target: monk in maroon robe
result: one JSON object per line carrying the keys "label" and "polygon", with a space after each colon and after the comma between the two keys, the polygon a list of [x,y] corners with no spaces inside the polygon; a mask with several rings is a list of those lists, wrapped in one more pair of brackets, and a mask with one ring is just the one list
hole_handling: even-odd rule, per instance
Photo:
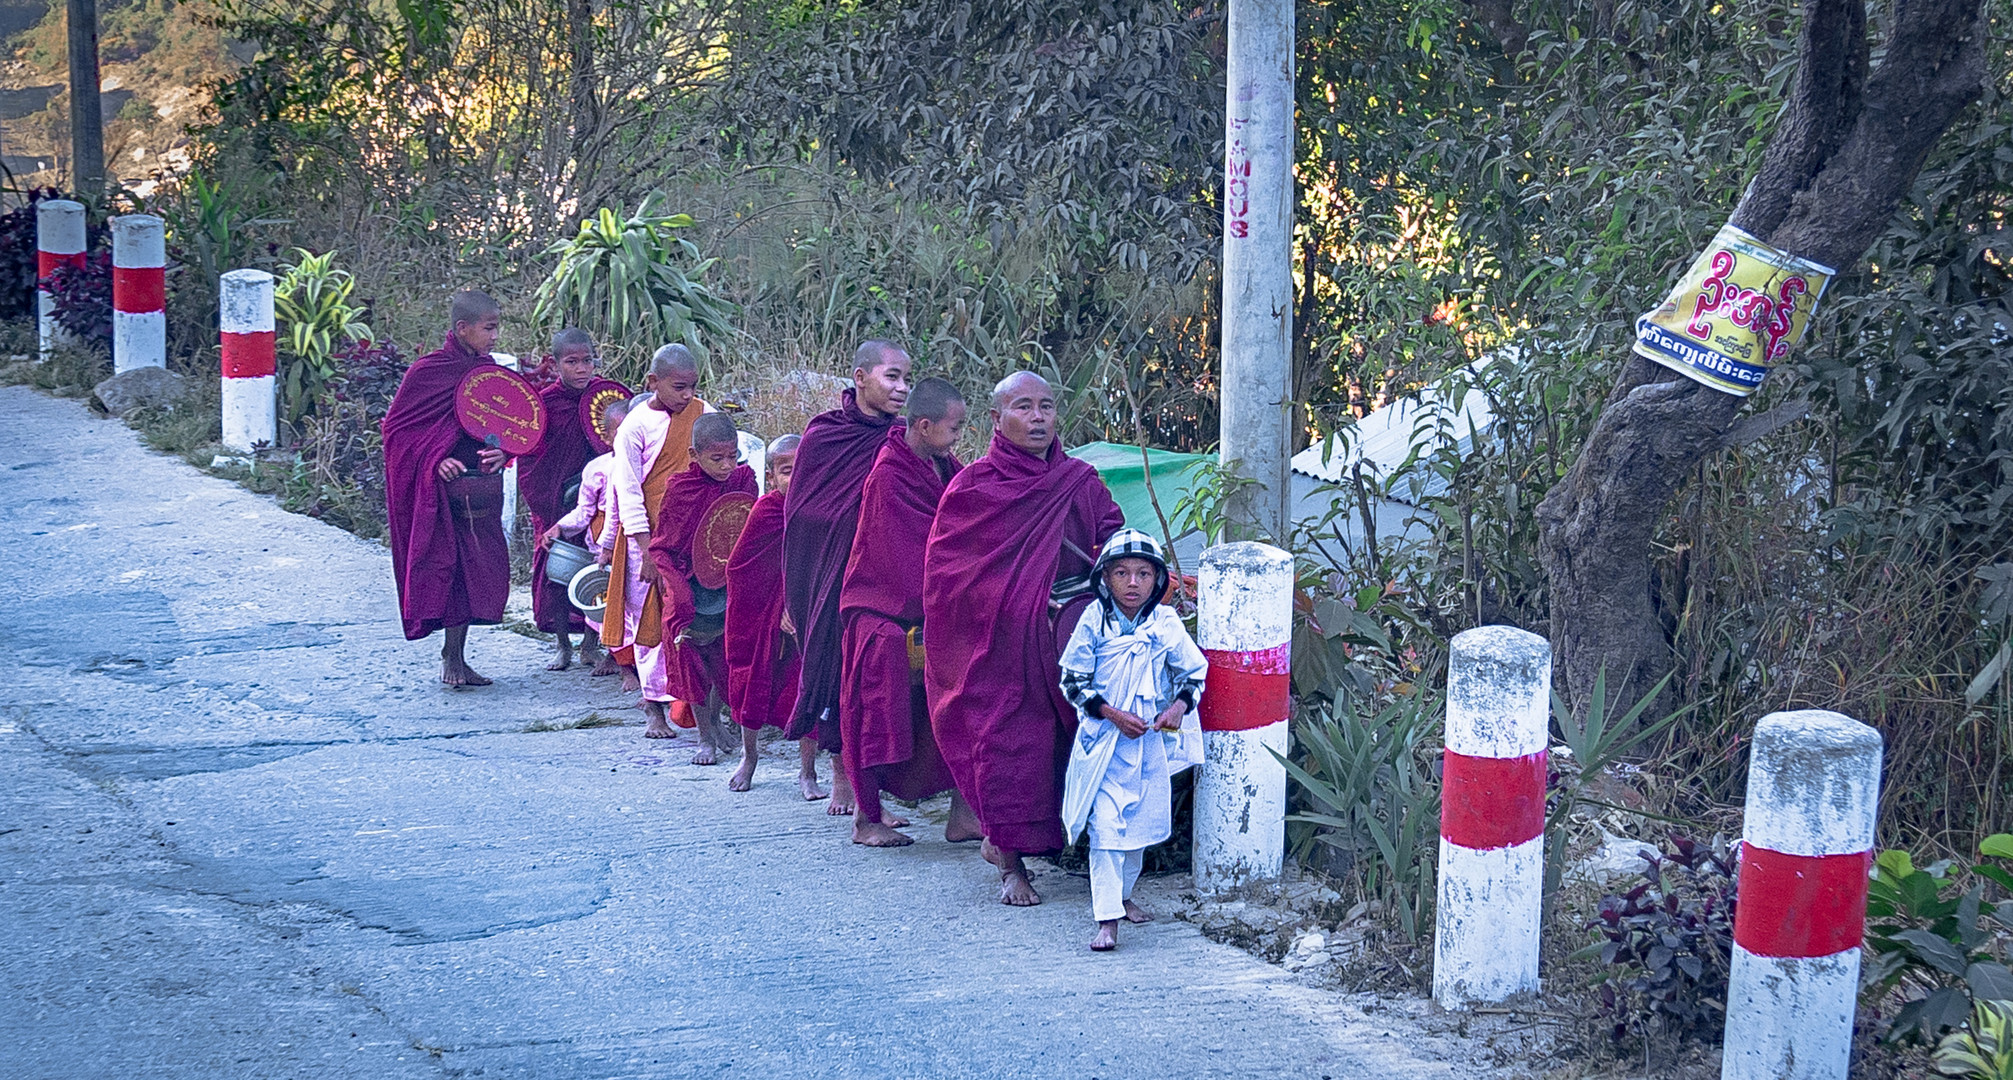
{"label": "monk in maroon robe", "polygon": [[592,339],[580,329],[564,329],[554,337],[549,366],[555,378],[539,390],[546,407],[547,425],[539,450],[518,461],[519,498],[529,514],[536,543],[530,568],[534,623],[538,630],[555,635],[555,657],[546,669],[563,672],[573,665],[572,633],[582,634],[582,660],[593,665],[600,660],[599,642],[590,633],[584,617],[568,600],[567,586],[547,579],[546,568],[551,542],[559,537],[557,522],[575,507],[569,487],[576,491],[584,466],[598,454],[581,423],[579,399],[596,374],[597,361]]}
{"label": "monk in maroon robe", "polygon": [[727,682],[724,638],[724,605],[702,617],[696,603],[696,592],[705,586],[694,578],[695,546],[716,501],[733,492],[753,498],[759,493],[752,468],[739,463],[738,432],[728,414],[712,413],[699,416],[692,427],[691,466],[670,480],[648,550],[663,597],[661,618],[667,687],[676,698],[692,707],[701,744],[691,763],[713,765],[731,743],[720,718]]}
{"label": "monk in maroon robe", "polygon": [[[994,430],[987,453],[954,477],[939,503],[925,558],[923,601],[927,697],[938,745],[985,836],[981,854],[1001,870],[1001,902],[1019,907],[1040,903],[1021,856],[1054,851],[1064,846],[1059,794],[1075,713],[1060,689],[1059,652],[1089,600],[1088,579],[1094,554],[1123,523],[1123,515],[1092,466],[1064,455],[1057,437],[1055,396],[1045,379],[1019,371],[998,384],[991,409]],[[1052,613],[1051,596],[1059,583],[1074,585],[1072,598]]]}
{"label": "monk in maroon robe", "polygon": [[[725,649],[728,668],[727,704],[732,719],[742,728],[743,757],[728,786],[733,791],[750,791],[760,754],[760,731],[768,726],[786,731],[793,715],[801,674],[801,659],[793,635],[786,632],[782,558],[784,507],[802,437],[788,433],[769,442],[765,452],[766,492],[755,504],[729,559]],[[816,764],[819,749],[815,735],[799,739],[799,788],[807,802],[830,797],[817,781]]]}
{"label": "monk in maroon robe", "polygon": [[[851,553],[859,513],[861,487],[890,426],[896,426],[907,398],[911,361],[904,351],[889,342],[874,340],[862,344],[854,356],[854,388],[844,393],[842,406],[813,417],[803,436],[785,510],[784,573],[787,611],[803,657],[798,700],[788,733],[793,739],[816,733],[823,747],[837,754],[841,744],[838,716],[840,692],[842,632],[839,604],[844,572]],[[854,813],[853,792],[843,769],[836,769],[829,813],[836,816]]]}
{"label": "monk in maroon robe", "polygon": [[[844,621],[841,705],[842,761],[857,796],[853,842],[874,847],[905,846],[914,840],[896,829],[905,821],[884,818],[880,792],[915,801],[954,789],[930,726],[919,666],[924,554],[939,498],[961,466],[952,452],[963,428],[967,407],[957,390],[943,379],[920,379],[908,397],[906,427],[890,428],[863,487],[859,529],[844,579],[840,604]],[[946,831],[947,840],[978,839],[976,825],[961,798],[954,797],[953,819]]]}
{"label": "monk in maroon robe", "polygon": [[387,526],[404,632],[409,641],[445,631],[441,680],[451,686],[490,685],[465,660],[468,625],[500,623],[509,593],[509,556],[501,523],[503,450],[486,447],[461,429],[454,403],[463,378],[478,367],[495,363],[489,354],[499,336],[500,308],[490,296],[469,290],[452,298],[450,331],[441,349],[420,357],[406,372],[380,426],[386,466]]}

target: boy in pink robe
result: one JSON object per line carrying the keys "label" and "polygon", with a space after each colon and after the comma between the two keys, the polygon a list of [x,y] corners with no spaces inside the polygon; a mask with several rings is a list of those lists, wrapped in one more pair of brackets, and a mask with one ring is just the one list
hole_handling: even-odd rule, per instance
{"label": "boy in pink robe", "polygon": [[[565,536],[579,537],[584,546],[595,553],[597,563],[606,566],[610,559],[615,511],[613,485],[614,456],[612,451],[590,460],[583,468],[575,507],[556,522],[546,534],[547,541]],[[599,638],[603,628],[602,620],[582,616],[591,633],[587,639],[597,646],[599,661],[589,673],[594,676],[614,675],[620,670],[613,653],[598,650]],[[603,413],[608,431],[618,430],[629,409],[628,401],[617,399],[608,405]]]}

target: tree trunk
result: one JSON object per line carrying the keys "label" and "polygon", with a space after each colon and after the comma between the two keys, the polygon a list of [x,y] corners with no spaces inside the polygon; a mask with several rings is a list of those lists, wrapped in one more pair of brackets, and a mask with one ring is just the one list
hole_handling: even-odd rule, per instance
{"label": "tree trunk", "polygon": [[68,0],[66,9],[72,145],[72,184],[78,195],[95,205],[103,199],[105,192],[105,174],[102,106],[100,91],[98,33],[96,0]]}
{"label": "tree trunk", "polygon": [[[1764,153],[1761,169],[1731,218],[1732,223],[1779,249],[1841,270],[1856,263],[1884,229],[1942,133],[1982,88],[1985,70],[1978,0],[1899,0],[1883,62],[1869,76],[1865,10],[1860,0],[1805,0],[1799,45],[1800,69],[1791,100]],[[1550,586],[1550,622],[1556,669],[1569,701],[1586,703],[1597,673],[1605,667],[1610,697],[1631,705],[1675,665],[1651,598],[1652,540],[1678,487],[1706,457],[1727,446],[1744,399],[1715,390],[1632,354],[1577,460],[1539,506],[1540,558]]]}

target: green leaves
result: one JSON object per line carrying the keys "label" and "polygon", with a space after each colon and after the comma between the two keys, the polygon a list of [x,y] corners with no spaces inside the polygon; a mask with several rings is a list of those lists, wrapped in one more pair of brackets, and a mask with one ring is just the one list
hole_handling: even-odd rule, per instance
{"label": "green leaves", "polygon": [[714,260],[700,258],[699,247],[676,233],[695,224],[691,215],[662,212],[663,192],[652,192],[627,219],[605,206],[583,221],[575,237],[551,245],[543,254],[558,257],[558,264],[535,294],[533,320],[541,325],[578,324],[614,345],[649,351],[668,343],[684,343],[702,361],[708,356],[707,339],[722,339],[736,333],[733,321],[738,309],[709,290],[700,280]]}
{"label": "green leaves", "polygon": [[1994,995],[1995,1000],[1982,998],[1973,1005],[1968,1031],[1954,1033],[1941,1040],[1933,1059],[1936,1070],[1947,1076],[1962,1077],[1968,1080],[2013,1080],[2013,1001],[2003,1000],[2013,996],[2013,986],[2006,995]]}
{"label": "green leaves", "polygon": [[[1875,875],[1869,884],[1866,944],[1868,955],[1862,975],[1868,997],[1878,998],[1898,988],[1914,994],[1897,1012],[1885,1036],[1890,1039],[1931,1038],[1962,1023],[1975,1002],[2013,998],[2013,974],[1994,950],[1994,934],[1981,920],[2005,921],[1999,906],[1983,900],[1983,883],[1959,891],[1947,859],[1918,870],[1908,852],[1893,848],[1875,856]],[[1988,858],[2013,857],[2013,834],[1995,834],[1980,845],[1980,854]],[[1985,863],[1971,868],[1975,875],[2006,887],[2013,887],[2013,877],[2001,866]]]}
{"label": "green leaves", "polygon": [[356,285],[351,273],[333,266],[333,251],[318,255],[296,248],[297,259],[275,284],[276,347],[281,361],[280,380],[282,414],[289,423],[297,423],[316,408],[316,402],[339,372],[335,354],[351,342],[371,339],[373,330],[362,319],[365,310],[348,302]]}

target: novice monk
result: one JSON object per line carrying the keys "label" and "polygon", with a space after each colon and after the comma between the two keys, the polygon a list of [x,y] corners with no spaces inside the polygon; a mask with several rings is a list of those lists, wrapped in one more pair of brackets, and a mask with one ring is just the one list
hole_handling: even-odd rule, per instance
{"label": "novice monk", "polygon": [[[610,452],[594,458],[583,467],[576,507],[543,534],[546,544],[563,536],[580,536],[600,565],[608,565],[613,534],[614,496],[612,481],[615,456]],[[599,639],[603,626],[602,621],[582,616],[590,632],[583,635],[582,658],[599,657],[590,674],[597,677],[617,674],[621,669],[614,653],[600,649]],[[629,411],[629,401],[617,399],[606,406],[603,412],[606,430],[617,430]]]}
{"label": "novice monk", "polygon": [[[954,789],[931,730],[919,670],[924,551],[938,502],[946,484],[962,467],[951,452],[961,433],[968,408],[956,389],[942,378],[919,380],[907,398],[907,427],[890,427],[863,486],[858,533],[844,578],[840,604],[844,621],[841,699],[842,760],[857,799],[853,842],[876,847],[904,846],[914,841],[894,827],[906,822],[883,819],[881,791],[912,801]],[[978,839],[976,821],[955,793],[947,840]]]}
{"label": "novice monk", "polygon": [[673,478],[689,469],[693,423],[712,408],[696,396],[698,362],[683,345],[671,344],[657,350],[645,379],[646,403],[632,408],[614,439],[617,526],[611,542],[611,572],[602,642],[611,648],[631,647],[647,717],[646,738],[674,738],[665,709],[673,698],[667,683],[666,659],[662,645],[662,607],[655,566],[647,554],[666,490]]}
{"label": "novice monk", "polygon": [[546,406],[547,422],[544,438],[537,452],[519,462],[519,491],[538,539],[531,562],[531,586],[535,627],[555,636],[555,656],[547,670],[564,671],[573,665],[572,633],[582,633],[582,661],[599,662],[601,649],[587,634],[585,617],[568,602],[566,585],[548,580],[545,570],[552,540],[558,538],[552,526],[570,509],[562,502],[566,487],[582,475],[585,464],[596,455],[580,420],[580,396],[596,376],[597,360],[592,339],[580,329],[563,329],[552,340],[552,364],[556,379],[539,392]]}
{"label": "novice monk", "polygon": [[451,301],[450,329],[442,348],[419,358],[406,372],[381,424],[386,470],[387,525],[404,632],[410,641],[444,629],[441,680],[452,687],[490,685],[465,660],[467,626],[500,623],[509,591],[509,558],[501,521],[505,451],[487,447],[463,431],[456,414],[456,396],[463,378],[476,368],[495,363],[489,354],[499,336],[500,307],[482,292],[463,291]]}
{"label": "novice monk", "polygon": [[752,468],[739,463],[739,438],[733,420],[720,412],[699,416],[692,429],[692,466],[670,481],[649,550],[656,569],[657,588],[663,599],[663,643],[659,650],[665,658],[669,690],[693,708],[701,744],[691,763],[711,766],[732,742],[720,716],[726,681],[724,646],[724,604],[709,617],[700,615],[696,601],[707,586],[694,578],[694,546],[712,508],[723,495],[738,492],[753,498],[758,491]]}
{"label": "novice monk", "polygon": [[1201,731],[1191,718],[1203,686],[1208,663],[1175,612],[1159,603],[1170,583],[1160,545],[1145,533],[1124,528],[1105,543],[1092,576],[1096,601],[1078,622],[1060,658],[1061,687],[1080,715],[1066,777],[1062,817],[1069,842],[1088,824],[1092,906],[1099,928],[1089,947],[1096,952],[1115,949],[1117,920],[1146,923],[1154,917],[1131,900],[1146,848],[1172,835],[1170,776],[1202,759]]}
{"label": "novice monk", "polygon": [[[1059,649],[1087,602],[1091,556],[1123,523],[1123,515],[1092,466],[1064,455],[1057,437],[1055,395],[1043,378],[1022,370],[996,386],[991,411],[995,429],[987,452],[952,479],[938,507],[925,558],[922,610],[928,635],[925,662],[929,709],[939,748],[986,836],[980,853],[1001,871],[1000,902],[1020,907],[1039,904],[1021,856],[1062,848],[1059,781],[1075,713],[1059,689]],[[1052,614],[1051,591],[1065,580],[1082,591]]]}
{"label": "novice monk", "polygon": [[[782,557],[784,506],[801,437],[792,433],[770,441],[765,452],[767,491],[755,504],[729,561],[725,653],[728,668],[727,705],[733,720],[742,728],[742,761],[728,783],[731,791],[749,791],[759,755],[759,731],[765,727],[787,728],[797,696],[801,665],[794,638],[783,630],[784,612]],[[808,802],[829,797],[819,785],[816,773],[817,739],[810,735],[799,740],[801,792]]]}
{"label": "novice monk", "polygon": [[[844,391],[842,407],[815,416],[805,431],[785,510],[784,569],[787,608],[804,663],[789,736],[802,737],[816,732],[821,746],[837,754],[841,744],[838,715],[840,693],[842,625],[839,610],[842,579],[851,552],[859,511],[862,484],[890,427],[897,425],[909,391],[910,358],[902,349],[886,341],[870,340],[856,350],[853,374],[854,388]],[[853,792],[843,769],[835,770],[829,815],[848,815],[854,812]]]}

